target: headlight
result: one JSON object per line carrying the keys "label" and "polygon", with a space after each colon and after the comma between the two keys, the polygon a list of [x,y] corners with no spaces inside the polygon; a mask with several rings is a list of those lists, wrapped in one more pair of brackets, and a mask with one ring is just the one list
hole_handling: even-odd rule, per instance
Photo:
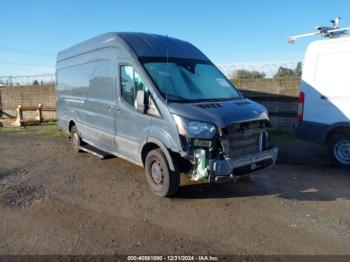
{"label": "headlight", "polygon": [[181,117],[177,115],[173,115],[175,121],[179,132],[182,135],[192,138],[212,139],[215,135],[216,131],[215,125],[208,123],[202,122],[192,121],[188,119]]}

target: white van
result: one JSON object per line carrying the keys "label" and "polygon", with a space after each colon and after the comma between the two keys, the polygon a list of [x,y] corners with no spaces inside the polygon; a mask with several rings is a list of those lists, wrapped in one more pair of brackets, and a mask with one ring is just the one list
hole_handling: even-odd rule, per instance
{"label": "white van", "polygon": [[298,124],[296,129],[297,137],[314,142],[329,145],[331,159],[335,165],[350,167],[350,35],[346,34],[343,34],[326,39],[312,42],[307,49],[305,57],[299,101]]}

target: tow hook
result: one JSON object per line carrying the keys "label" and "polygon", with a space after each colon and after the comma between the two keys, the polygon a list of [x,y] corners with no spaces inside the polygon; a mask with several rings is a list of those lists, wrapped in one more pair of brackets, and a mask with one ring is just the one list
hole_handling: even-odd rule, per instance
{"label": "tow hook", "polygon": [[214,178],[214,182],[217,183],[224,183],[234,181],[232,182],[237,182],[238,179],[232,174],[228,175],[230,176],[215,176]]}

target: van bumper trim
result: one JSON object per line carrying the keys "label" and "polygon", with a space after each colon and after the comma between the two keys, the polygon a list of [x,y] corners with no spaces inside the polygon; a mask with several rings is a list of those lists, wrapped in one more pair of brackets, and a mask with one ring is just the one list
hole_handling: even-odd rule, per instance
{"label": "van bumper trim", "polygon": [[[246,175],[251,175],[258,172],[266,169],[273,166],[276,162],[278,154],[278,146],[268,150],[253,154],[251,154],[237,158],[231,159],[217,160],[209,160],[209,170],[212,177],[213,182],[219,182],[219,180],[226,180],[230,179],[232,180],[243,177],[244,175],[235,175],[233,171],[238,168],[251,166],[249,172],[245,174]],[[263,168],[259,168],[259,162],[262,162],[270,160],[269,164]]]}

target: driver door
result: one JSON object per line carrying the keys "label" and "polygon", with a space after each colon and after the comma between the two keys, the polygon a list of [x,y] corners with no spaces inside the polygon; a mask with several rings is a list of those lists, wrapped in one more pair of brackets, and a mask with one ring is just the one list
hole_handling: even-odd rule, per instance
{"label": "driver door", "polygon": [[139,150],[140,144],[148,137],[149,127],[150,129],[151,116],[147,114],[136,111],[135,102],[137,90],[144,90],[146,95],[148,93],[148,89],[140,74],[137,72],[132,64],[120,64],[119,69],[119,79],[118,83],[119,89],[119,109],[117,115],[117,125],[116,140],[118,144],[118,153],[127,158],[139,162],[140,162],[141,158]]}

